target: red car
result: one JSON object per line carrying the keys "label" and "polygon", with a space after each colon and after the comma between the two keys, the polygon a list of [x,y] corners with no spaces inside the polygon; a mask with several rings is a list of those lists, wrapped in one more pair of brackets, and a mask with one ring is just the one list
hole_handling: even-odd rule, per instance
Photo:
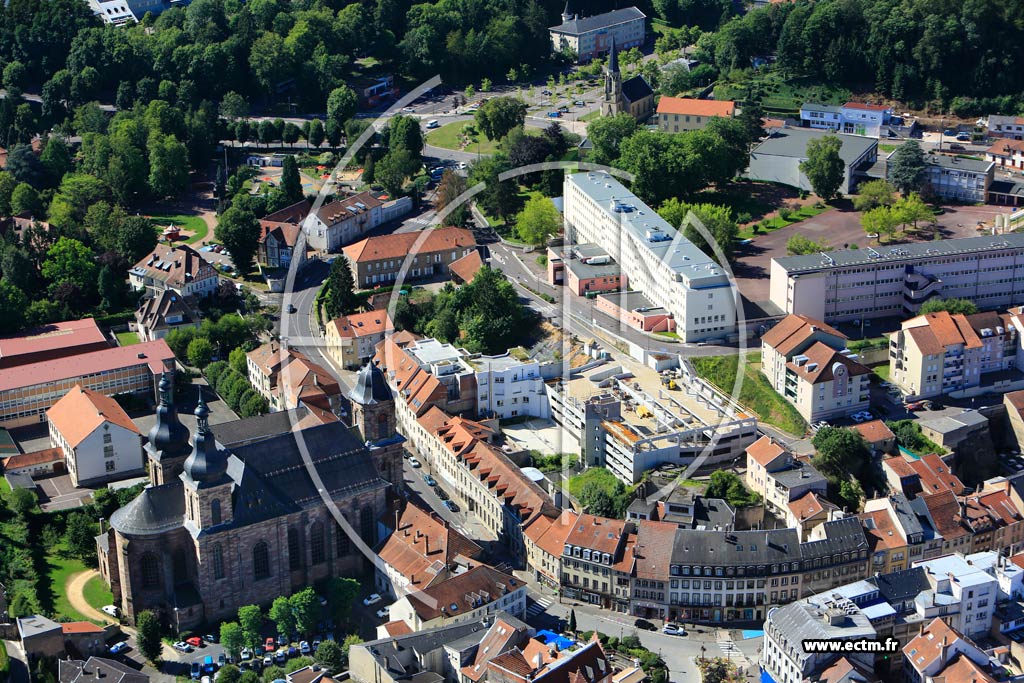
{"label": "red car", "polygon": [[205,645],[204,641],[200,637],[197,636],[188,638],[185,642],[194,647],[195,648],[199,648]]}
{"label": "red car", "polygon": [[274,652],[276,645],[274,637],[267,637],[265,641],[264,648],[265,652],[269,653]]}

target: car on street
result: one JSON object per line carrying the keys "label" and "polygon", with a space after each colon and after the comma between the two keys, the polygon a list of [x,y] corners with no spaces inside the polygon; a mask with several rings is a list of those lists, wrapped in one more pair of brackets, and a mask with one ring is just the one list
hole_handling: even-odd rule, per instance
{"label": "car on street", "polygon": [[688,634],[680,625],[674,624],[669,623],[664,625],[662,629],[662,633],[669,635],[684,636]]}
{"label": "car on street", "polygon": [[582,100],[577,100],[573,102],[574,105],[580,107],[585,106],[585,102]]}
{"label": "car on street", "polygon": [[952,151],[967,151],[964,145],[956,143],[949,144],[949,149]]}
{"label": "car on street", "polygon": [[376,593],[374,593],[369,596],[363,599],[364,606],[370,606],[379,603],[382,599],[380,595]]}
{"label": "car on street", "polygon": [[464,170],[468,167],[467,166],[466,162],[458,162],[457,167],[460,170]]}
{"label": "car on street", "polygon": [[957,133],[958,132],[952,129],[947,129],[943,131],[943,135],[950,137],[954,137]]}
{"label": "car on street", "polygon": [[651,622],[647,620],[642,618],[635,619],[634,626],[639,629],[650,631],[657,631],[657,627]]}
{"label": "car on street", "polygon": [[448,509],[452,512],[458,512],[459,508],[456,503],[450,500],[444,500],[443,503],[447,509]]}
{"label": "car on street", "polygon": [[277,639],[277,644],[282,646],[288,644],[289,640],[287,636],[283,634],[278,634]]}
{"label": "car on street", "polygon": [[546,114],[550,118],[559,118],[562,116],[562,112],[558,111],[551,111]]}
{"label": "car on street", "polygon": [[112,645],[109,649],[110,654],[118,654],[128,649],[128,645],[125,641],[121,641]]}
{"label": "car on street", "polygon": [[450,497],[448,493],[443,489],[438,486],[435,490],[436,495],[443,501],[447,501]]}
{"label": "car on street", "polygon": [[298,309],[292,304],[289,304],[287,308],[287,313],[292,314],[296,313]]}
{"label": "car on street", "polygon": [[195,648],[203,647],[204,642],[199,636],[194,636],[189,638],[185,642]]}
{"label": "car on street", "polygon": [[956,135],[956,139],[959,141],[970,141],[971,137],[970,133],[965,132],[961,132]]}
{"label": "car on street", "polygon": [[422,477],[424,481],[428,486],[433,487],[437,486],[437,481],[430,474],[426,474]]}
{"label": "car on street", "polygon": [[427,122],[426,128],[429,130],[435,129],[440,127],[440,123],[436,120],[432,120]]}
{"label": "car on street", "polygon": [[549,96],[553,94],[552,91],[551,91],[547,89],[543,89],[541,93],[542,95]]}
{"label": "car on street", "polygon": [[299,650],[301,654],[306,655],[310,654],[311,650],[310,645],[308,641],[302,640],[299,645]]}
{"label": "car on street", "polygon": [[376,613],[377,617],[383,619],[389,619],[390,615],[390,610],[389,605],[380,609]]}
{"label": "car on street", "polygon": [[418,469],[422,467],[422,465],[418,459],[412,456],[409,460],[410,466],[414,468],[414,469]]}
{"label": "car on street", "polygon": [[192,661],[190,668],[190,676],[192,680],[199,680],[202,675],[202,669],[201,665],[199,661]]}
{"label": "car on street", "polygon": [[119,611],[117,607],[113,605],[106,605],[101,608],[102,612],[112,617],[117,618],[119,615]]}
{"label": "car on street", "polygon": [[565,113],[569,112],[569,106],[565,105],[560,105],[557,110],[560,112]]}
{"label": "car on street", "polygon": [[412,107],[407,107],[409,106],[401,108],[403,109],[401,110],[406,113],[412,113],[416,110]]}

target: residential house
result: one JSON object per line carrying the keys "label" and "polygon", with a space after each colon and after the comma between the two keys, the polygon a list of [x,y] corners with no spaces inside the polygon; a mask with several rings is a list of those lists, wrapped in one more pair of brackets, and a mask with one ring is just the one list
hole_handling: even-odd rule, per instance
{"label": "residential house", "polygon": [[802,105],[800,111],[801,126],[809,128],[826,129],[841,133],[879,138],[892,117],[892,109],[884,105],[877,105],[855,102],[848,102],[840,106],[819,104],[807,102]]}
{"label": "residential house", "polygon": [[394,331],[392,322],[386,310],[372,310],[362,313],[356,313],[334,319],[326,324],[324,336],[328,355],[341,367],[347,369],[356,369],[374,356],[377,344]]}
{"label": "residential house", "polygon": [[605,653],[598,638],[598,634],[594,633],[590,641],[578,649],[557,651],[535,639],[523,649],[516,648],[488,661],[486,675],[488,683],[611,683],[616,670],[611,659]]}
{"label": "residential house", "polygon": [[732,101],[706,100],[663,96],[659,99],[657,108],[658,120],[658,128],[661,132],[672,133],[683,132],[703,129],[713,118],[730,118],[736,115],[736,103]]}
{"label": "residential house", "polygon": [[940,554],[948,554],[958,552],[965,554],[971,552],[971,533],[961,522],[961,503],[952,491],[942,491],[944,492],[918,496],[911,501],[911,506],[917,515],[926,520],[931,528],[935,530],[936,535],[942,542]]}
{"label": "residential house", "polygon": [[[119,661],[99,656],[90,656],[87,660],[65,659],[58,660],[58,683],[91,683],[101,679],[107,683],[148,683],[150,679],[149,675],[133,668]],[[101,648],[106,648],[104,643]]]}
{"label": "residential house", "polygon": [[327,369],[309,360],[306,355],[297,350],[282,348],[279,342],[271,341],[260,346],[247,354],[248,381],[268,402],[271,409],[276,411],[293,409],[300,404],[319,411],[337,414],[340,408],[341,390],[337,380]]}
{"label": "residential house", "polygon": [[1,461],[3,476],[8,477],[12,475],[26,477],[30,479],[57,474],[65,474],[67,470],[63,449],[59,448],[47,448],[40,450],[3,457]]}
{"label": "residential house", "polygon": [[314,249],[326,252],[336,252],[344,246],[352,243],[383,223],[383,202],[370,192],[364,192],[325,204],[302,222],[302,228],[306,235],[309,246]]}
{"label": "residential house", "polygon": [[805,102],[800,109],[800,122],[802,127],[824,129],[838,131],[842,128],[842,107],[838,105],[826,105],[817,103]]}
{"label": "residential house", "polygon": [[[630,614],[646,618],[667,619],[671,609],[671,569],[674,545],[679,528],[675,522],[666,521],[640,520],[635,523],[636,530],[635,539],[631,548],[633,568],[631,586]],[[616,576],[616,584],[620,577]]]}
{"label": "residential house", "polygon": [[816,342],[821,342],[838,351],[845,349],[847,338],[843,333],[821,321],[803,315],[789,314],[772,328],[763,334],[761,342],[762,362],[762,371],[768,378],[773,388],[779,393],[783,393],[786,379],[786,365],[797,355],[805,351]]}
{"label": "residential house", "polygon": [[807,145],[812,140],[820,139],[834,134],[841,143],[839,154],[843,162],[843,180],[838,191],[847,194],[854,193],[858,182],[858,170],[874,165],[878,157],[878,145],[877,140],[861,136],[836,133],[818,129],[782,127],[773,130],[750,152],[750,163],[745,175],[750,179],[776,182],[810,192],[813,188],[800,166],[807,158]]}
{"label": "residential house", "polygon": [[871,450],[873,455],[897,453],[896,436],[883,420],[877,419],[853,425],[851,428],[863,438]]}
{"label": "residential house", "polygon": [[1013,367],[1017,356],[1018,331],[1011,323],[1010,317],[989,313],[981,313],[968,316],[941,311],[904,320],[899,330],[890,334],[890,379],[908,399],[928,398],[980,386],[984,374],[996,372]]}
{"label": "residential house", "polygon": [[1024,117],[997,115],[990,115],[986,123],[988,136],[994,138],[1001,138],[1018,141],[1024,140]]}
{"label": "residential house", "polygon": [[580,514],[565,540],[561,564],[562,593],[567,597],[608,609],[629,613],[630,593],[630,580],[634,558],[633,551],[636,541],[636,525],[628,522],[600,517],[589,514]]}
{"label": "residential house", "polygon": [[146,290],[154,295],[165,289],[173,291],[183,297],[205,297],[215,292],[219,284],[219,278],[215,268],[208,262],[197,251],[187,244],[169,245],[159,243],[151,253],[136,263],[129,271],[129,281],[136,290]]}
{"label": "residential house", "polygon": [[941,448],[951,451],[957,450],[965,443],[970,443],[973,439],[980,438],[989,431],[989,421],[980,411],[972,409],[965,409],[960,412],[952,415],[921,419],[917,422],[922,434]]}
{"label": "residential house", "polygon": [[[831,601],[810,599],[769,609],[764,624],[764,640],[759,663],[762,671],[776,683],[803,683],[835,663],[839,657],[837,653],[810,652],[802,645],[807,641],[840,641],[875,640],[876,631],[865,614],[846,600]],[[874,669],[874,655],[870,653],[856,652],[846,654],[845,658],[857,667],[870,671]]]}
{"label": "residential house", "polygon": [[484,565],[478,565],[464,572],[401,597],[389,607],[391,620],[403,621],[414,631],[421,631],[445,624],[467,621],[476,621],[499,612],[506,612],[521,619],[526,613],[526,584],[513,576]]}
{"label": "residential house", "polygon": [[891,491],[898,491],[911,498],[920,495],[929,495],[950,490],[956,495],[964,494],[965,486],[939,455],[932,453],[917,458],[902,454],[882,459],[881,467]]}
{"label": "residential house", "polygon": [[791,501],[787,506],[785,521],[788,526],[795,529],[799,532],[800,541],[804,542],[808,540],[813,529],[824,523],[840,517],[838,507],[822,495],[813,491],[809,491],[802,496]]}
{"label": "residential house", "polygon": [[382,541],[375,551],[380,560],[376,567],[376,586],[379,593],[397,598],[444,581],[477,565],[483,550],[479,545],[464,536],[436,514],[409,502],[388,513],[380,520]]}
{"label": "residential house", "polygon": [[993,163],[1002,171],[1015,171],[1024,173],[1024,139],[1018,137],[1013,139],[1006,139],[998,140],[985,151],[985,161]]}
{"label": "residential house", "polygon": [[348,260],[357,287],[366,288],[394,283],[401,273],[404,280],[415,280],[448,273],[451,264],[476,250],[476,242],[472,232],[463,228],[443,227],[418,232],[400,233],[370,237],[343,248],[344,255]]}
{"label": "residential house", "polygon": [[479,250],[474,250],[456,260],[449,265],[449,270],[452,280],[457,284],[470,284],[484,265],[484,261],[480,254]]}
{"label": "residential house", "polygon": [[593,16],[583,17],[570,11],[570,4],[568,1],[561,16],[562,24],[548,28],[553,52],[571,52],[578,63],[585,63],[609,53],[614,44],[620,51],[641,46],[645,38],[645,25],[646,15],[634,6],[616,10]]}
{"label": "residential house", "polygon": [[301,232],[303,223],[312,207],[307,198],[296,203],[265,216],[259,221],[261,233],[258,244],[257,262],[270,268],[289,268],[298,237]]}
{"label": "residential house", "polygon": [[558,517],[551,517],[544,515],[535,516],[524,528],[523,532],[528,565],[535,579],[552,589],[558,590],[561,579],[561,565],[566,539],[573,530],[579,515],[571,509],[564,509]]}
{"label": "residential house", "polygon": [[72,482],[76,487],[145,474],[141,432],[114,398],[76,385],[46,412],[51,446],[62,450]]}
{"label": "residential house", "polygon": [[184,297],[169,289],[164,289],[151,296],[144,298],[135,313],[135,330],[141,341],[152,341],[165,338],[171,331],[178,329],[199,329],[201,322],[200,317]]}
{"label": "residential house", "polygon": [[[944,619],[935,617],[923,630],[919,635],[904,646],[904,675],[906,683],[924,683],[935,680],[950,665],[965,659],[977,665],[987,666],[989,657],[972,640],[948,624]],[[965,678],[940,678],[940,680],[959,681],[968,681],[973,679],[969,676]]]}
{"label": "residential house", "polygon": [[420,340],[405,331],[387,337],[377,347],[373,362],[382,369],[390,387],[403,399],[396,403],[396,416],[400,430],[407,434],[417,430],[416,420],[434,406],[449,414],[472,413],[477,405],[477,389],[473,371],[453,345],[443,345],[435,340]]}

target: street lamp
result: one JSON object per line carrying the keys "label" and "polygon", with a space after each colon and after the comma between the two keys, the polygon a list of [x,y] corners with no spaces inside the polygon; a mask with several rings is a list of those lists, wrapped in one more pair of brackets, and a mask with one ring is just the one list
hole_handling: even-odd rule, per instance
{"label": "street lamp", "polygon": [[705,657],[706,647],[702,644],[700,648],[701,652],[701,661],[703,662],[705,661]]}

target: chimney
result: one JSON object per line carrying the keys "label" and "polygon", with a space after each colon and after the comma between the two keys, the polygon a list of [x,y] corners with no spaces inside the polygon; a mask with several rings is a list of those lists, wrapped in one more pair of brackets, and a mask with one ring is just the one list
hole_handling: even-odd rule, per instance
{"label": "chimney", "polygon": [[425,546],[424,555],[429,555],[430,553],[429,542],[429,535],[425,534],[424,536],[424,540]]}
{"label": "chimney", "polygon": [[537,652],[535,656],[535,670],[540,670],[543,665],[543,656],[541,652]]}

